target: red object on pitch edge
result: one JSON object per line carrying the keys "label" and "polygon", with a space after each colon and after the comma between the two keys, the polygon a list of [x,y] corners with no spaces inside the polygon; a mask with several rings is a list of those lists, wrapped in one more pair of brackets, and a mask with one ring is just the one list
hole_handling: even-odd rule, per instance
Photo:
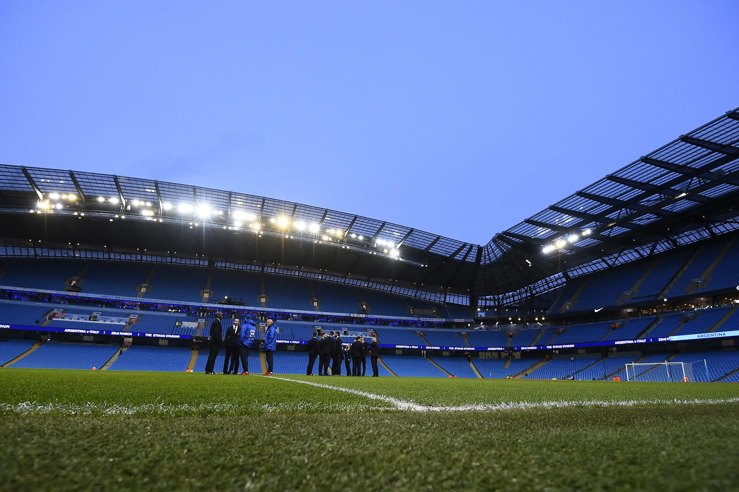
{"label": "red object on pitch edge", "polygon": [[621,377],[617,376],[616,375],[613,379],[614,382],[619,382],[621,381]]}

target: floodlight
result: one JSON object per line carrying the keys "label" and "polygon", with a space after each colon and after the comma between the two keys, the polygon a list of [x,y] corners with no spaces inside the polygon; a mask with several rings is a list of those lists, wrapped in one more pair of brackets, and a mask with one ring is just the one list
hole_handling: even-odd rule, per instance
{"label": "floodlight", "polygon": [[162,209],[165,211],[171,211],[173,208],[173,204],[169,202],[163,202],[162,205]]}
{"label": "floodlight", "polygon": [[555,248],[560,249],[564,248],[566,246],[567,242],[563,239],[559,239],[554,242],[554,244]]}
{"label": "floodlight", "polygon": [[66,196],[66,198],[67,200],[73,202],[77,200],[77,196],[75,194],[71,193]]}
{"label": "floodlight", "polygon": [[109,200],[110,203],[115,205],[119,203],[119,198],[117,197],[111,197]]}
{"label": "floodlight", "polygon": [[303,221],[302,220],[295,222],[293,225],[294,229],[300,232],[305,231],[307,224]]}
{"label": "floodlight", "polygon": [[314,234],[319,232],[320,230],[320,226],[319,224],[314,222],[314,223],[309,224],[308,228],[309,232],[314,233]]}
{"label": "floodlight", "polygon": [[179,203],[177,207],[178,212],[184,214],[189,214],[193,212],[194,208],[192,204],[186,203]]}
{"label": "floodlight", "polygon": [[390,250],[389,254],[391,257],[396,259],[399,258],[400,254],[398,249],[393,248],[393,249]]}
{"label": "floodlight", "polygon": [[60,196],[58,193],[54,192],[49,194],[49,198],[53,200],[57,200],[61,197]]}
{"label": "floodlight", "polygon": [[585,236],[589,236],[592,232],[593,231],[589,228],[588,228],[583,231],[582,230],[582,235]]}
{"label": "floodlight", "polygon": [[134,207],[138,207],[144,205],[142,204],[144,203],[137,199],[134,199],[131,203]]}
{"label": "floodlight", "polygon": [[201,203],[196,206],[196,207],[195,211],[197,216],[201,218],[206,219],[210,217],[213,213],[213,211],[208,203]]}
{"label": "floodlight", "polygon": [[576,243],[579,239],[579,236],[576,234],[572,234],[567,237],[567,242],[568,242],[572,244]]}
{"label": "floodlight", "polygon": [[149,209],[145,209],[141,211],[142,215],[146,217],[152,217],[154,214],[155,213],[151,210]]}
{"label": "floodlight", "polygon": [[63,207],[64,206],[60,203],[57,203],[55,206],[55,207],[57,210],[61,210]]}
{"label": "floodlight", "polygon": [[554,245],[550,244],[548,244],[542,248],[542,252],[545,254],[546,254],[550,253],[556,249]]}
{"label": "floodlight", "polygon": [[290,221],[287,217],[283,216],[279,216],[277,219],[277,226],[281,229],[286,229],[290,226]]}
{"label": "floodlight", "polygon": [[97,199],[97,201],[101,203],[105,202],[105,198],[102,196],[98,196]]}
{"label": "floodlight", "polygon": [[233,212],[233,217],[238,220],[247,222],[251,222],[255,221],[257,217],[253,214],[245,211],[238,210]]}
{"label": "floodlight", "polygon": [[233,224],[233,225],[235,228],[239,228],[243,225],[241,221],[235,221]]}

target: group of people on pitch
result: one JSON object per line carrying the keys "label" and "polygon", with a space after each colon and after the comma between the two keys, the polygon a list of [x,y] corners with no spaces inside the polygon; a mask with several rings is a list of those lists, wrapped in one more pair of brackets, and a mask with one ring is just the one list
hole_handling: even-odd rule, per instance
{"label": "group of people on pitch", "polygon": [[363,336],[356,336],[354,341],[350,344],[344,344],[339,331],[323,332],[320,337],[316,332],[308,343],[308,363],[306,375],[312,375],[316,359],[319,363],[318,376],[341,375],[342,360],[344,362],[347,376],[364,376],[366,372],[366,361],[368,356],[370,357],[374,378],[379,376],[378,360],[379,356],[379,345],[376,337],[372,337],[370,343],[365,342]]}
{"label": "group of people on pitch", "polygon": [[[215,374],[214,367],[218,353],[222,347],[226,350],[223,368],[223,374],[234,374],[249,375],[248,356],[250,349],[257,349],[257,329],[256,322],[250,317],[245,318],[243,326],[239,318],[234,318],[231,325],[227,330],[224,337],[222,323],[223,313],[219,311],[215,315],[215,319],[211,324],[209,336],[210,346],[210,351],[205,370],[205,374]],[[270,377],[273,373],[274,353],[277,348],[277,329],[273,319],[267,319],[263,345],[267,367],[267,371],[263,374]],[[239,373],[239,361],[243,370]]]}

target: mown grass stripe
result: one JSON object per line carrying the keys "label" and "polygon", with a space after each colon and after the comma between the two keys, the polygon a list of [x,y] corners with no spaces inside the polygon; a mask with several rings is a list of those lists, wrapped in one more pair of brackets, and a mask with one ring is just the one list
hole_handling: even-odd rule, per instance
{"label": "mown grass stripe", "polygon": [[422,405],[409,400],[404,400],[388,396],[350,388],[339,387],[310,381],[297,380],[283,377],[273,377],[273,379],[307,385],[324,389],[342,392],[390,404],[397,410],[415,412],[451,412],[500,411],[534,409],[547,409],[596,407],[600,408],[611,407],[629,407],[649,405],[710,405],[730,403],[739,403],[739,397],[720,399],[663,399],[614,401],[600,400],[566,401],[518,402],[503,402],[488,404],[470,404],[455,406],[446,406]]}

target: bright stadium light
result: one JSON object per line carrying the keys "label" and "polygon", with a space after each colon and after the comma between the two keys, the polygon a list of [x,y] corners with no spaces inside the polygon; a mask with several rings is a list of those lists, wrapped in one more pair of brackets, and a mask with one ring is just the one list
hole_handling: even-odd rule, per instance
{"label": "bright stadium light", "polygon": [[61,210],[63,207],[64,206],[60,203],[57,203],[55,206],[55,207],[57,210]]}
{"label": "bright stadium light", "polygon": [[201,203],[196,206],[195,212],[197,216],[203,219],[209,218],[213,213],[213,211],[209,204],[205,203]]}
{"label": "bright stadium light", "polygon": [[242,227],[243,223],[242,222],[237,220],[238,221],[234,221],[233,226],[234,228],[238,228]]}
{"label": "bright stadium light", "polygon": [[256,220],[257,218],[255,214],[239,210],[233,212],[232,216],[237,220],[245,222],[252,222]]}
{"label": "bright stadium light", "polygon": [[293,228],[297,231],[302,232],[306,230],[307,226],[307,225],[304,221],[300,220],[298,221],[297,221],[293,224]]}
{"label": "bright stadium light", "polygon": [[579,240],[579,236],[576,234],[570,234],[567,238],[567,242],[571,243],[569,244],[573,244],[575,243]]}
{"label": "bright stadium light", "polygon": [[316,234],[317,233],[320,231],[320,226],[319,224],[314,222],[314,223],[309,224],[308,228],[309,232]]}
{"label": "bright stadium light", "polygon": [[277,225],[280,229],[286,229],[289,227],[290,223],[290,219],[284,216],[279,216],[276,221]]}
{"label": "bright stadium light", "polygon": [[399,258],[400,254],[399,250],[394,248],[390,250],[389,254],[392,258],[396,259]]}
{"label": "bright stadium light", "polygon": [[192,204],[186,203],[179,203],[177,207],[177,211],[182,214],[190,214],[194,211],[194,207]]}
{"label": "bright stadium light", "polygon": [[167,211],[171,211],[173,208],[173,204],[169,202],[163,202],[162,205],[162,210]]}
{"label": "bright stadium light", "polygon": [[117,197],[111,197],[109,200],[110,203],[115,205],[119,203],[119,198]]}
{"label": "bright stadium light", "polygon": [[137,199],[134,199],[131,203],[134,207],[138,207],[144,205],[142,204],[144,203]]}
{"label": "bright stadium light", "polygon": [[53,200],[57,200],[60,199],[60,195],[58,193],[54,192],[49,194],[49,198]]}
{"label": "bright stadium light", "polygon": [[154,213],[152,210],[148,209],[145,209],[141,211],[142,215],[146,217],[153,217]]}
{"label": "bright stadium light", "polygon": [[589,228],[586,229],[582,231],[582,233],[583,236],[589,236],[592,232],[593,231]]}
{"label": "bright stadium light", "polygon": [[102,196],[98,196],[97,199],[98,202],[101,203],[105,202],[105,198]]}

